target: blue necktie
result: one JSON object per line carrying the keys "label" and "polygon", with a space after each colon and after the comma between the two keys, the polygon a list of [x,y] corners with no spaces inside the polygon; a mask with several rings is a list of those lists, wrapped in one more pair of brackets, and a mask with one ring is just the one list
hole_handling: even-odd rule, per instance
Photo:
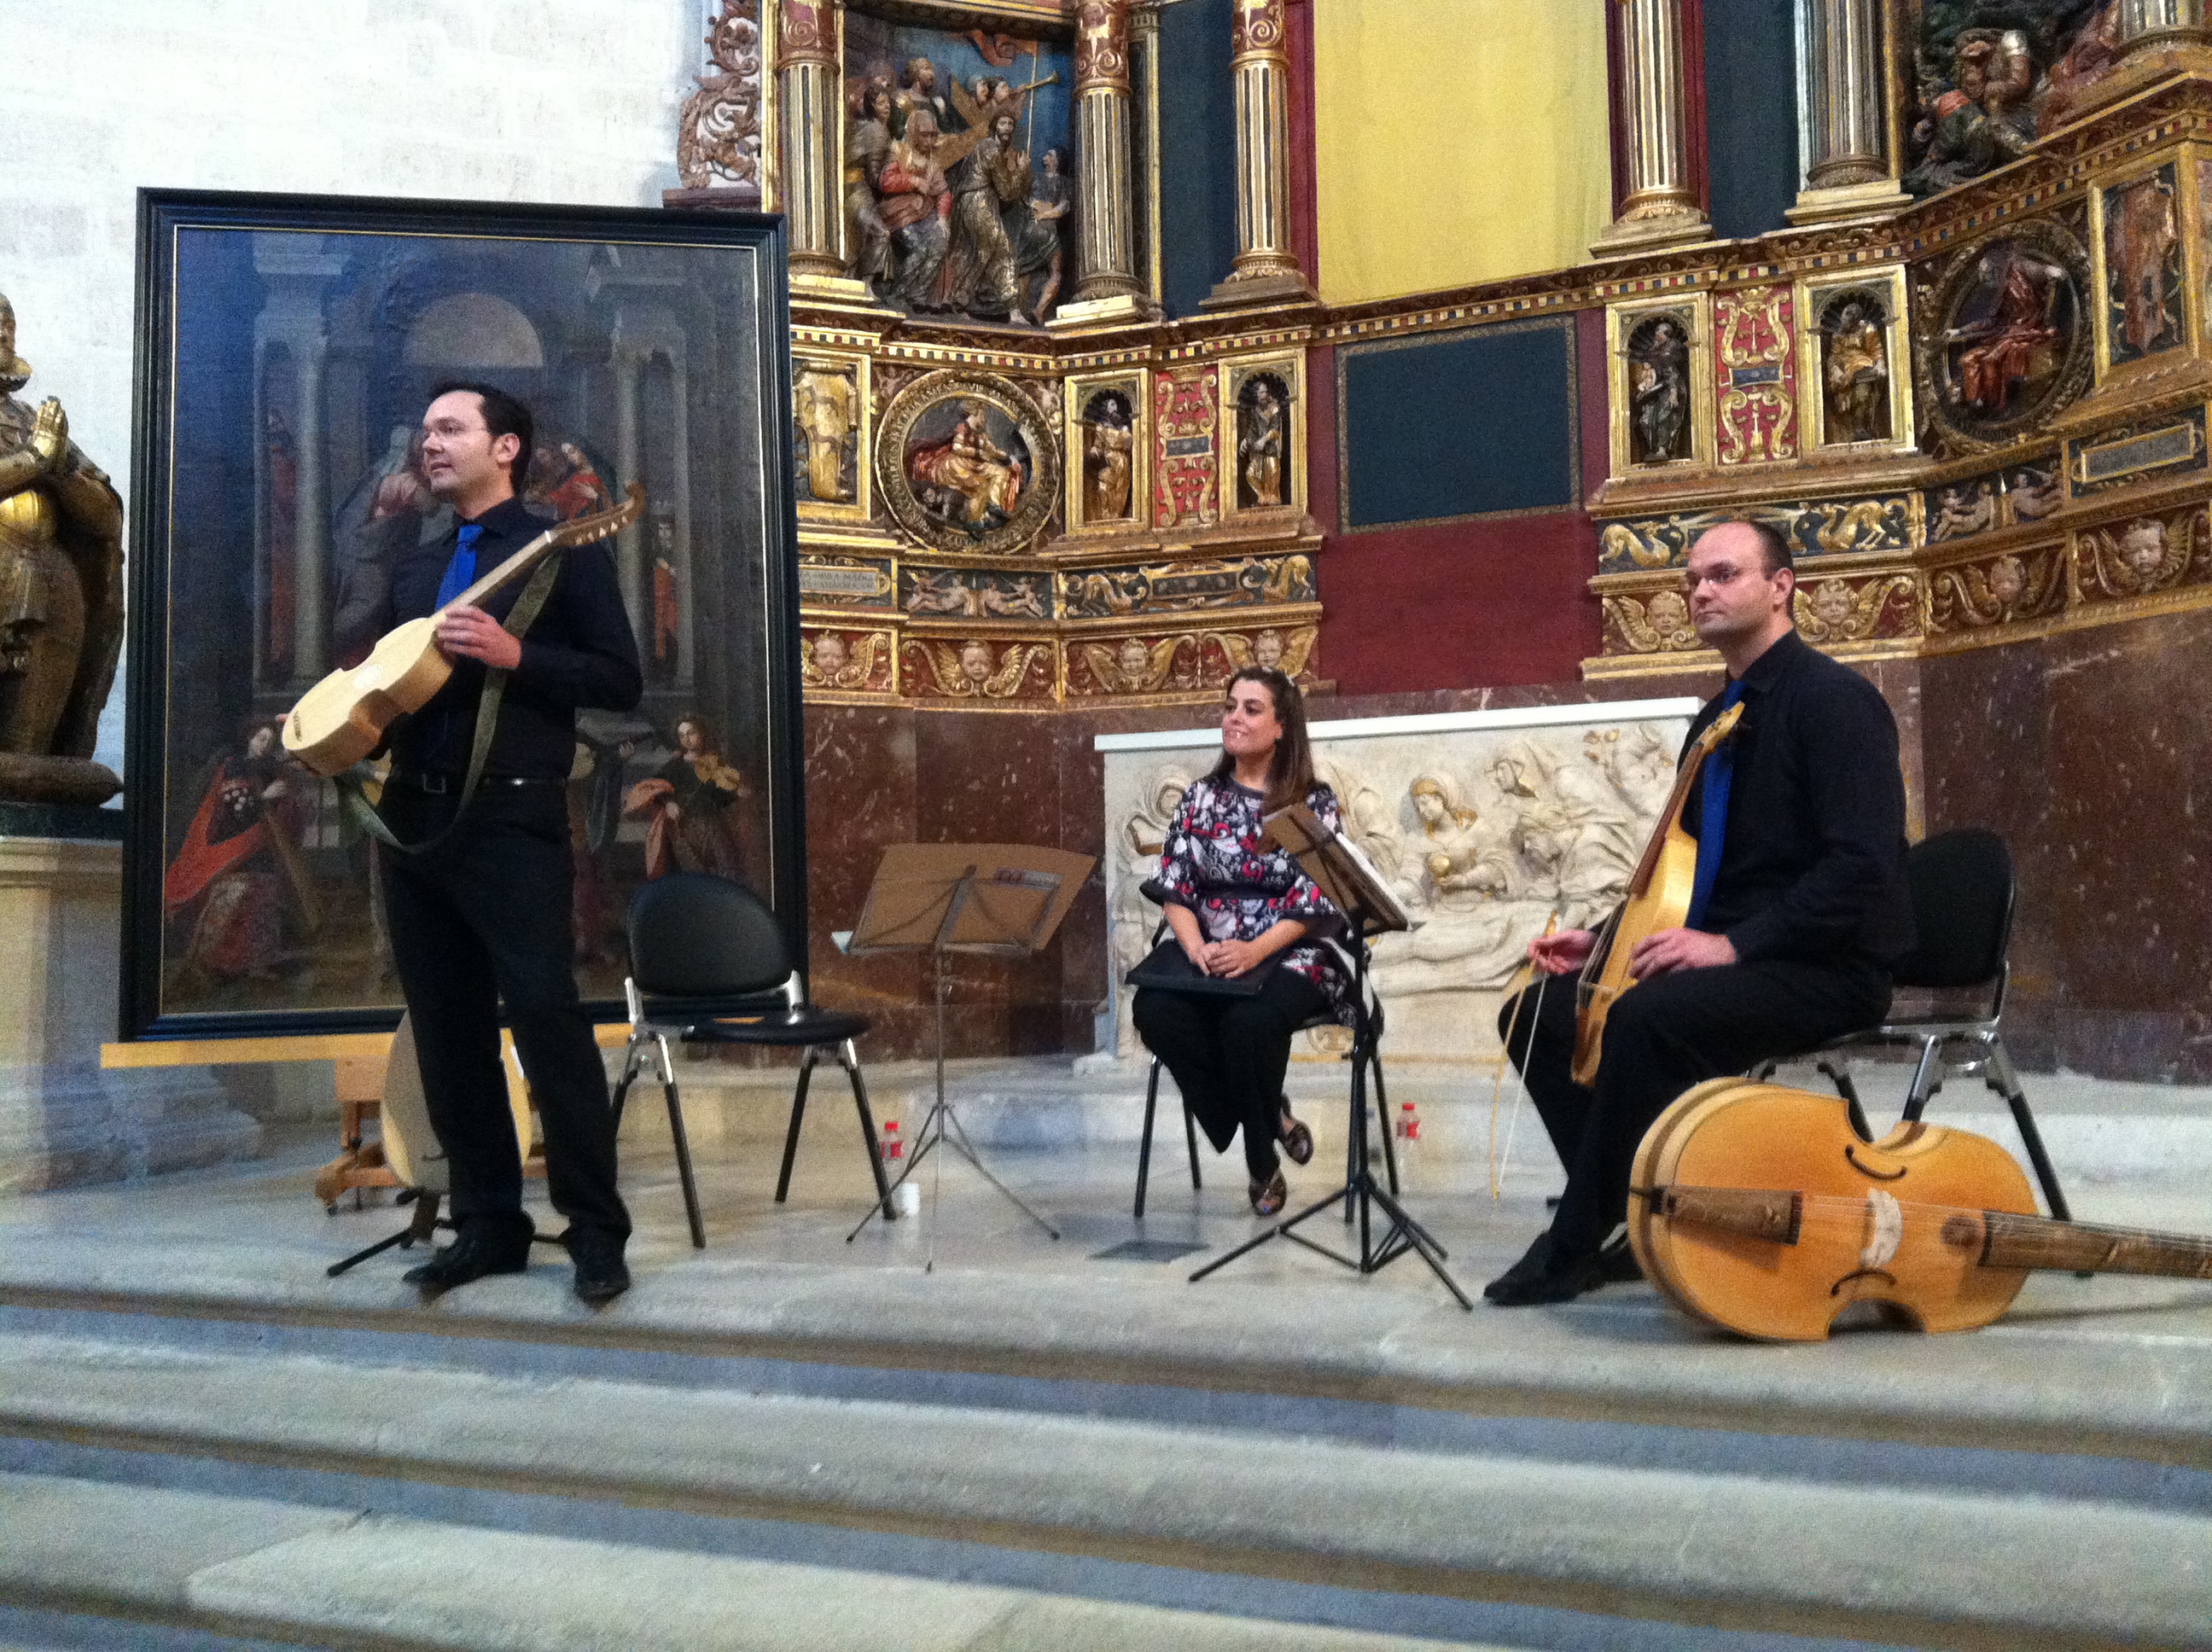
{"label": "blue necktie", "polygon": [[[1716,747],[1702,765],[1702,808],[1692,892],[1684,926],[1693,930],[1701,927],[1723,856],[1734,760],[1733,739]],[[1723,714],[1741,698],[1743,684],[1741,679],[1730,682],[1723,696],[1718,715]]]}
{"label": "blue necktie", "polygon": [[477,563],[476,544],[483,531],[478,524],[464,524],[458,528],[456,549],[441,580],[434,604],[434,608],[442,608],[475,581]]}

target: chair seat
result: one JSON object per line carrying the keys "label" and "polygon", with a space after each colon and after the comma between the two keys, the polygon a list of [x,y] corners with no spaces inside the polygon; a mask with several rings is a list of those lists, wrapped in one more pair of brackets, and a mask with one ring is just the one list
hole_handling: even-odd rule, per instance
{"label": "chair seat", "polygon": [[647,1003],[647,1019],[658,1024],[683,1026],[685,1041],[778,1046],[830,1045],[866,1035],[871,1024],[864,1016],[815,1006],[789,1007],[780,1003],[732,1014],[700,1015],[676,1005]]}

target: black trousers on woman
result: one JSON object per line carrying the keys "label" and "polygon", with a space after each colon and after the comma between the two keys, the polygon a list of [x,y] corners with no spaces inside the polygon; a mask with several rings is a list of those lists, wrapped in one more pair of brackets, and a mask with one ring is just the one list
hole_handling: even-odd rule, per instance
{"label": "black trousers on woman", "polygon": [[1279,966],[1273,970],[1261,993],[1249,998],[1139,989],[1133,1002],[1133,1020],[1146,1046],[1165,1063],[1190,1110],[1217,1151],[1226,1151],[1237,1130],[1243,1129],[1249,1176],[1255,1182],[1269,1181],[1278,1170],[1277,1139],[1291,1038],[1299,1027],[1323,1010],[1327,1001],[1320,989],[1304,976]]}
{"label": "black trousers on woman", "polygon": [[1614,1226],[1625,1219],[1630,1175],[1636,1151],[1652,1121],[1686,1090],[1708,1078],[1741,1073],[1765,1059],[1797,1054],[1830,1038],[1875,1024],[1888,1005],[1891,982],[1885,970],[1869,961],[1846,957],[1824,963],[1779,960],[1673,972],[1641,982],[1616,999],[1606,1020],[1595,1086],[1577,1084],[1571,1074],[1576,1023],[1575,975],[1551,978],[1535,1010],[1534,986],[1505,1004],[1498,1015],[1500,1032],[1569,1177],[1551,1231],[1563,1262],[1594,1258]]}

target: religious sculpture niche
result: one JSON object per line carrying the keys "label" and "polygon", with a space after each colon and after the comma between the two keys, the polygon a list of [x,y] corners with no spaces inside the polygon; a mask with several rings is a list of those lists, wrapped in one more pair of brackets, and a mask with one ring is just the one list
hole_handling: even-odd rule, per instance
{"label": "religious sculpture niche", "polygon": [[1834,295],[1824,306],[1819,317],[1820,391],[1824,414],[1824,445],[1845,445],[1892,439],[1890,361],[1886,334],[1890,319],[1881,294],[1851,289]]}
{"label": "religious sculpture niche", "polygon": [[877,483],[895,519],[918,539],[940,550],[1000,553],[1025,549],[1051,518],[1059,477],[1056,446],[1039,410],[1011,382],[991,376],[943,373],[927,375],[905,387],[884,411],[876,443]]}
{"label": "religious sculpture niche", "polygon": [[1133,485],[1136,438],[1134,399],[1129,391],[1103,388],[1088,396],[1081,409],[1082,474],[1080,525],[1132,522],[1135,516]]}
{"label": "religious sculpture niche", "polygon": [[106,476],[69,439],[67,417],[58,399],[48,397],[35,410],[14,394],[26,386],[33,369],[15,354],[15,317],[8,300],[0,295],[0,799],[97,806],[120,791],[120,782],[106,767],[91,762],[100,714],[112,683],[123,634],[122,505]]}
{"label": "religious sculpture niche", "polygon": [[1917,86],[1906,89],[1907,169],[1901,182],[1914,196],[1926,197],[1988,173],[2025,153],[2036,138],[2078,117],[2091,88],[2108,72],[2118,55],[2120,0],[1920,0],[1907,9],[1917,23]]}
{"label": "religious sculpture niche", "polygon": [[1929,416],[1940,435],[1958,449],[1973,452],[2009,441],[2040,428],[2087,387],[2094,370],[2094,351],[2085,300],[2091,285],[2087,252],[2063,227],[2047,222],[1991,238],[1960,254],[1932,296],[1932,332],[1916,351],[1916,367]]}
{"label": "religious sculpture niche", "polygon": [[2103,265],[2103,343],[2106,362],[2115,367],[2179,347],[2184,342],[2183,298],[2184,275],[2177,199],[2177,166],[2170,161],[2135,181],[2098,191]]}
{"label": "religious sculpture niche", "polygon": [[1687,460],[1692,457],[1690,347],[1692,332],[1688,317],[1664,312],[1642,319],[1630,332],[1627,343],[1629,374],[1629,462],[1635,465],[1659,465]]}
{"label": "religious sculpture niche", "polygon": [[1234,507],[1238,510],[1278,508],[1294,502],[1289,490],[1292,395],[1280,374],[1257,371],[1243,377],[1234,393],[1237,410]]}
{"label": "religious sculpture niche", "polygon": [[961,33],[851,13],[845,17],[844,83],[848,90],[844,212],[848,272],[885,301],[912,313],[1026,324],[1045,321],[1073,284],[1073,179],[1069,164],[1072,70],[1066,46],[1054,40],[974,30]]}
{"label": "religious sculpture niche", "polygon": [[802,505],[858,505],[860,483],[859,459],[864,401],[860,386],[862,367],[858,360],[827,360],[799,356],[794,358],[793,400],[799,499]]}

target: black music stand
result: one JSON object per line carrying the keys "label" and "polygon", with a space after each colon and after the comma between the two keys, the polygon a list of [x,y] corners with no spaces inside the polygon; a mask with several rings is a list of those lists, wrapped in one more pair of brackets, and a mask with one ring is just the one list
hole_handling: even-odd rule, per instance
{"label": "black music stand", "polygon": [[[898,844],[887,847],[845,951],[851,956],[898,952],[927,952],[933,960],[935,1010],[934,1098],[921,1127],[910,1136],[915,1151],[890,1191],[904,1183],[934,1148],[957,1151],[1005,1198],[1057,1241],[1060,1232],[988,1169],[962,1127],[944,1089],[948,958],[953,952],[1012,958],[1030,957],[1048,943],[1095,863],[1091,857],[1066,851],[1010,845]],[[888,1198],[871,1208],[848,1236],[848,1243],[890,1205]],[[926,1270],[933,1268],[934,1228]]]}
{"label": "black music stand", "polygon": [[[1199,1268],[1189,1278],[1197,1281],[1272,1240],[1285,1238],[1364,1274],[1372,1274],[1408,1252],[1417,1253],[1466,1310],[1473,1303],[1443,1266],[1449,1254],[1375,1178],[1368,1121],[1366,1075],[1376,1055],[1380,1030],[1370,987],[1370,935],[1407,930],[1413,924],[1364,855],[1349,841],[1328,828],[1303,804],[1266,817],[1266,835],[1293,857],[1346,920],[1342,941],[1332,941],[1352,972],[1355,1019],[1350,1089],[1348,1164],[1345,1185]],[[1348,1224],[1356,1215],[1360,1243],[1357,1256],[1348,1255],[1295,1231],[1301,1224],[1343,1201]],[[1373,1211],[1378,1206],[1389,1221],[1378,1235]]]}

